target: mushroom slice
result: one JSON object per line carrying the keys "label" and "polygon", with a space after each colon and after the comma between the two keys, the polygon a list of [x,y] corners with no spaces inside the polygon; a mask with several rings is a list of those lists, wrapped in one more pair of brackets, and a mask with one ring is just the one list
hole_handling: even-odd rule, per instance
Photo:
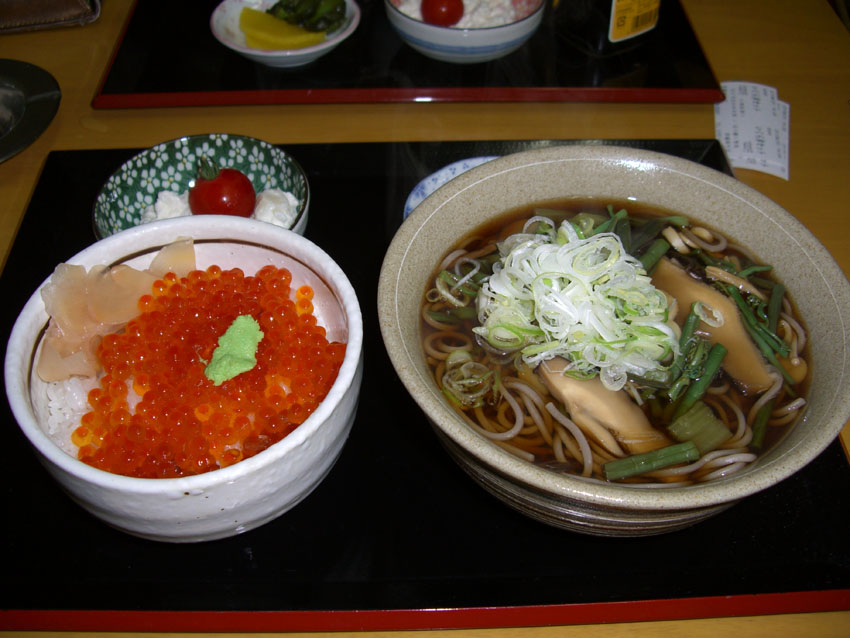
{"label": "mushroom slice", "polygon": [[537,371],[553,396],[565,406],[572,420],[589,436],[611,453],[619,457],[646,452],[669,445],[670,441],[662,432],[652,427],[644,413],[623,390],[615,391],[607,390],[597,376],[588,380],[577,379],[563,374],[569,362],[562,358],[554,358],[540,364]]}
{"label": "mushroom slice", "polygon": [[722,365],[729,375],[738,382],[742,389],[748,394],[762,392],[771,386],[773,381],[765,361],[747,332],[737,308],[731,299],[712,287],[699,281],[668,259],[662,257],[652,274],[652,284],[675,298],[680,309],[678,320],[683,323],[693,302],[701,301],[723,317],[722,325],[715,327],[709,326],[704,322],[700,322],[699,330],[708,334],[711,343],[720,343],[728,349]]}

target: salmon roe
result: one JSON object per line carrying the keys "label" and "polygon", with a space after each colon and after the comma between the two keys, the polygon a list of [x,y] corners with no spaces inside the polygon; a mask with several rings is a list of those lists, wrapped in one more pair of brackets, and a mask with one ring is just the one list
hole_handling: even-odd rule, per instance
{"label": "salmon roe", "polygon": [[[245,276],[240,269],[225,270],[213,265],[205,271],[194,271],[180,279],[171,272],[155,282],[151,293],[139,299],[140,315],[128,323],[123,332],[104,337],[97,352],[105,373],[87,398],[91,408],[71,437],[79,447],[78,458],[95,467],[118,474],[144,478],[167,478],[193,475],[225,467],[260,452],[289,434],[315,410],[334,382],[346,351],[343,343],[330,342],[312,312],[312,289],[303,285],[291,296],[291,273],[268,265],[252,276]],[[256,354],[256,367],[216,386],[203,373],[221,336],[239,315],[252,315],[264,333]]]}

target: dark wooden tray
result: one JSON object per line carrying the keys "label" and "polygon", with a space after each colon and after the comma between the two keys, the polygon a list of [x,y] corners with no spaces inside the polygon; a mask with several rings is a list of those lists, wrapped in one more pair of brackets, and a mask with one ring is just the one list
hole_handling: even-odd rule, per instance
{"label": "dark wooden tray", "polygon": [[717,102],[725,99],[679,0],[663,0],[657,27],[642,38],[641,46],[623,53],[603,55],[591,52],[570,25],[571,2],[560,2],[557,10],[547,7],[542,26],[524,46],[508,56],[492,62],[469,65],[450,64],[429,59],[403,43],[388,22],[382,0],[358,0],[362,11],[361,23],[355,33],[332,52],[311,65],[298,69],[272,69],[247,60],[219,43],[210,32],[209,17],[219,0],[172,2],[168,0],[146,0],[136,4],[92,105],[103,108],[255,104],[444,101],[617,101],[640,102]]}
{"label": "dark wooden tray", "polygon": [[[307,170],[313,194],[307,237],[323,247],[347,272],[359,296],[364,316],[365,374],[358,417],[336,468],[310,497],[279,519],[236,538],[194,545],[170,545],[141,540],[111,529],[76,506],[41,468],[3,401],[5,440],[2,485],[6,523],[3,527],[3,590],[0,629],[136,631],[251,631],[387,629],[562,624],[850,609],[850,548],[847,543],[846,514],[850,509],[850,468],[838,442],[795,476],[690,529],[658,537],[629,539],[593,538],[555,529],[521,516],[479,488],[448,458],[425,418],[399,382],[385,352],[376,317],[376,288],[384,251],[400,223],[404,201],[415,184],[436,169],[464,157],[501,154],[544,145],[593,142],[485,142],[295,145],[285,147]],[[2,275],[0,326],[7,332],[29,295],[57,264],[94,241],[90,212],[99,186],[134,150],[56,151],[49,156]],[[714,139],[616,142],[676,154],[731,173],[720,145]]]}

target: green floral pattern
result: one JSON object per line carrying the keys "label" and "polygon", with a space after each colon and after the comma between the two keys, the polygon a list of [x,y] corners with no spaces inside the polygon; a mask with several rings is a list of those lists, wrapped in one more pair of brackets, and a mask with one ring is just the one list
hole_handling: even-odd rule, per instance
{"label": "green floral pattern", "polygon": [[299,219],[304,213],[309,201],[307,179],[300,165],[284,151],[264,141],[249,137],[225,134],[210,134],[184,137],[157,145],[138,154],[126,162],[107,180],[97,198],[94,207],[94,226],[96,234],[102,238],[139,224],[143,210],[154,203],[160,191],[169,190],[179,193],[185,192],[194,184],[198,159],[203,156],[214,160],[218,166],[238,169],[250,179],[257,194],[270,188],[277,188],[292,193],[299,201]]}

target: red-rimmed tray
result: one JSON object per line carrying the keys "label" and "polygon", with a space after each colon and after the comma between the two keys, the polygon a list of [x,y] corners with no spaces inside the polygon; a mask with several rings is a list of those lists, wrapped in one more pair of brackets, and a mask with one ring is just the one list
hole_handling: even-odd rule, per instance
{"label": "red-rimmed tray", "polygon": [[[103,631],[298,631],[579,624],[850,609],[850,551],[846,542],[846,513],[850,507],[850,467],[838,441],[795,476],[692,528],[659,537],[628,539],[593,538],[558,530],[521,516],[477,487],[446,455],[424,416],[398,381],[384,349],[376,316],[376,287],[383,254],[399,223],[407,194],[420,180],[438,168],[462,158],[505,153],[552,144],[594,142],[516,141],[488,142],[287,145],[307,171],[313,194],[307,236],[325,249],[347,272],[360,298],[364,319],[365,373],[358,416],[343,454],[330,474],[310,497],[279,519],[232,539],[194,545],[160,544],[131,537],[107,527],[73,503],[38,464],[4,403],[1,414],[6,430],[2,479],[6,523],[3,527],[3,591],[0,629]],[[58,263],[94,241],[89,218],[99,186],[134,150],[56,151],[49,156],[2,275],[4,302],[0,308],[0,329],[8,329],[28,296]],[[679,155],[731,173],[720,145],[714,139],[616,142]]]}
{"label": "red-rimmed tray", "polygon": [[525,45],[505,58],[487,63],[463,65],[432,61],[404,44],[387,21],[381,0],[359,0],[363,16],[357,31],[330,54],[301,69],[272,69],[246,59],[217,42],[209,28],[209,17],[219,0],[172,2],[168,0],[146,0],[135,5],[92,103],[95,108],[312,103],[351,103],[491,101],[718,102],[725,99],[689,21],[678,0],[663,1],[658,26],[642,38],[639,45],[621,53],[598,53],[574,25],[569,2],[547,7],[542,26]]}

